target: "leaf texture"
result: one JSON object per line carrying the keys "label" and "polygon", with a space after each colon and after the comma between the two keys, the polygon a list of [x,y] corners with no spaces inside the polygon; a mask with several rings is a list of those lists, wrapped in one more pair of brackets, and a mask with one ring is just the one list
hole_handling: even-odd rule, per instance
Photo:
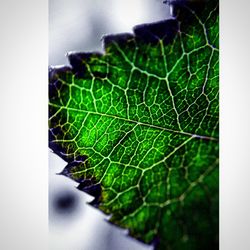
{"label": "leaf texture", "polygon": [[107,214],[111,215],[110,222],[128,229],[130,235],[148,244],[154,244],[156,249],[218,249],[218,174],[219,130],[218,126],[219,108],[218,96],[219,86],[218,1],[214,0],[206,2],[188,1],[175,2],[176,18],[155,23],[136,26],[133,34],[118,34],[104,37],[105,53],[72,53],[68,55],[71,67],[51,67],[49,73],[49,147],[68,163],[62,173],[79,183],[79,189],[96,196],[92,204]]}

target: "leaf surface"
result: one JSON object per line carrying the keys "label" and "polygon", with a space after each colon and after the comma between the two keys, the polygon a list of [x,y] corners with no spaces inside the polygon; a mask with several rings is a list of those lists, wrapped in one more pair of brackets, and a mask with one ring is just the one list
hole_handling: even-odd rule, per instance
{"label": "leaf surface", "polygon": [[214,0],[206,2],[176,2],[177,18],[135,27],[134,34],[118,34],[104,37],[105,54],[95,53],[72,53],[68,55],[71,67],[50,67],[49,94],[49,131],[50,149],[69,163],[61,173],[79,182],[79,189],[96,196],[92,204],[111,216],[110,221],[115,224],[128,229],[130,235],[148,244],[154,243],[156,249],[218,249],[218,125],[219,107],[218,103],[219,79],[218,62],[219,58],[218,43],[218,1]]}

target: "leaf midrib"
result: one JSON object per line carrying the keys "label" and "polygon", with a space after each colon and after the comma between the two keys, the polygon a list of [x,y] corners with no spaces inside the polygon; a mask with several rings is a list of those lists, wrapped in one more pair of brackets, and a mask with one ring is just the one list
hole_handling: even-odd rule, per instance
{"label": "leaf midrib", "polygon": [[136,124],[148,127],[175,133],[193,137],[194,138],[203,139],[205,140],[218,141],[218,138],[210,136],[206,136],[202,135],[194,134],[188,132],[175,130],[168,128],[166,128],[159,126],[143,122],[141,122],[134,120],[121,117],[109,114],[102,113],[100,112],[88,111],[80,109],[68,107],[64,107],[56,104],[50,103],[49,104],[50,106],[55,107],[61,109],[71,110],[71,111],[87,113],[95,115],[99,115],[101,116],[108,117],[125,121],[127,122],[136,123]]}

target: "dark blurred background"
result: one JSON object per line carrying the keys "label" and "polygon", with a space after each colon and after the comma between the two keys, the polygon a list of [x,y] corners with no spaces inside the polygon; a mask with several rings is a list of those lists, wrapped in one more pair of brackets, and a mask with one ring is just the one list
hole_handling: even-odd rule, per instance
{"label": "dark blurred background", "polygon": [[[168,5],[162,4],[163,0],[65,0],[49,0],[49,65],[63,65],[68,64],[65,54],[70,51],[103,51],[102,46],[101,39],[103,35],[125,32],[132,32],[132,27],[138,24],[162,20],[170,17]],[[55,174],[62,171],[66,164],[63,160],[49,150],[49,243],[49,249],[72,250],[151,250],[153,246],[148,246],[127,236],[127,231],[111,225],[105,221],[109,218],[96,209],[86,204],[94,198],[76,189],[77,184],[71,180],[65,177]]]}

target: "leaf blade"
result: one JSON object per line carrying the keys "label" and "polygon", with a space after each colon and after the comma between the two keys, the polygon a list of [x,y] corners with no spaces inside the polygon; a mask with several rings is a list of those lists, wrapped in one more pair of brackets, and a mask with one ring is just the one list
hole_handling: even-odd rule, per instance
{"label": "leaf blade", "polygon": [[135,35],[127,34],[108,36],[104,39],[106,53],[102,55],[98,53],[87,53],[69,54],[69,60],[73,68],[51,69],[50,88],[50,147],[69,163],[62,173],[79,182],[82,190],[95,194],[96,198],[94,204],[106,213],[112,214],[111,222],[129,229],[131,235],[147,243],[154,241],[159,249],[193,249],[217,247],[218,223],[216,219],[218,215],[218,52],[216,36],[217,22],[213,31],[209,32],[212,26],[206,21],[216,19],[218,8],[217,1],[210,1],[204,12],[208,17],[204,20],[198,11],[181,6],[179,19],[135,27]]}

